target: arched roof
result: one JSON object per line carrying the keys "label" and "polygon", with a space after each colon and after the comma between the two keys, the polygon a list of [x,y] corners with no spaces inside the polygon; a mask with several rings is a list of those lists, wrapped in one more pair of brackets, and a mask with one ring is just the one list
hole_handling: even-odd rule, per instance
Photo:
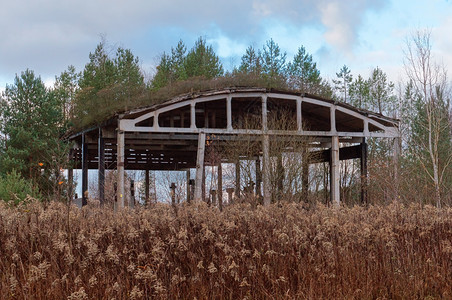
{"label": "arched roof", "polygon": [[[338,136],[342,141],[357,142],[367,137],[381,137],[392,138],[399,137],[399,121],[376,113],[356,108],[350,105],[311,95],[263,88],[228,88],[213,91],[185,94],[171,99],[165,102],[131,110],[115,116],[103,125],[84,130],[72,135],[69,139],[81,144],[81,136],[85,134],[88,145],[88,160],[90,168],[96,168],[99,137],[105,138],[106,166],[115,166],[117,141],[117,132],[125,133],[126,168],[131,169],[179,169],[195,165],[197,138],[200,132],[229,140],[234,136],[267,134],[271,136],[283,136],[287,135],[308,136],[319,142],[327,142],[329,137]],[[283,130],[274,126],[274,119],[291,120]],[[81,146],[75,146],[75,158],[81,160]],[[253,119],[254,123],[250,127],[247,119]]]}

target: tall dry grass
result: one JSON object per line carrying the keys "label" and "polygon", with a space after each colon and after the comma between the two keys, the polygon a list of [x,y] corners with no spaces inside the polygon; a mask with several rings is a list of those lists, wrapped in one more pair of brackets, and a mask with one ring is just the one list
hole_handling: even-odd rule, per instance
{"label": "tall dry grass", "polygon": [[203,204],[177,207],[158,204],[149,209],[124,210],[118,213],[92,206],[81,210],[58,203],[51,203],[45,208],[38,202],[23,207],[9,208],[0,203],[0,299],[7,299],[261,299],[331,299],[335,298],[360,299],[383,299],[452,298],[452,209],[412,206],[403,206],[397,203],[380,207],[329,208],[318,205],[315,209],[307,210],[296,204],[285,204],[254,208],[244,205],[229,206],[220,212]]}

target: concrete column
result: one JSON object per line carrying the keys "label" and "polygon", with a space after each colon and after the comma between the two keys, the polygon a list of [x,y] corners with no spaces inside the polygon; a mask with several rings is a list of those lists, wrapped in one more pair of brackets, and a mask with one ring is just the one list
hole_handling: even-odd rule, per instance
{"label": "concrete column", "polygon": [[176,185],[175,183],[171,183],[170,187],[171,193],[171,201],[172,205],[175,205],[176,201],[175,202],[176,189]]}
{"label": "concrete column", "polygon": [[303,130],[302,125],[302,101],[301,99],[297,99],[296,101],[297,107],[296,105],[297,121],[297,129],[298,131],[302,131]]}
{"label": "concrete column", "polygon": [[230,95],[229,94],[226,100],[226,104],[227,126],[227,130],[232,130],[232,96]]}
{"label": "concrete column", "polygon": [[128,204],[128,205],[130,208],[134,208],[135,206],[135,184],[134,180],[130,180],[130,193],[131,195],[130,200]]}
{"label": "concrete column", "polygon": [[398,137],[393,139],[393,153],[394,173],[395,191],[395,195],[396,199],[399,199],[399,159],[401,151],[401,141],[400,137]]}
{"label": "concrete column", "polygon": [[261,162],[259,158],[260,157],[258,157],[255,162],[255,173],[256,181],[255,192],[256,196],[260,198],[261,196],[261,187],[262,179],[261,166]]}
{"label": "concrete column", "polygon": [[218,203],[220,211],[222,211],[223,207],[223,193],[222,174],[222,167],[221,160],[218,165],[217,175],[218,177],[218,193],[217,197],[218,199]]}
{"label": "concrete column", "polygon": [[282,153],[279,153],[277,157],[277,175],[278,181],[277,190],[278,197],[282,197],[283,189],[284,191],[284,186],[285,172],[282,159]]}
{"label": "concrete column", "polygon": [[198,138],[197,160],[196,168],[195,187],[194,197],[194,201],[201,201],[202,199],[202,184],[204,165],[204,160],[205,146],[206,136],[204,132],[200,132]]}
{"label": "concrete column", "polygon": [[68,162],[68,202],[71,203],[71,202],[74,198],[73,193],[73,167],[74,153],[74,149],[71,148],[69,151]]}
{"label": "concrete column", "polygon": [[339,136],[334,136],[332,137],[331,160],[331,165],[330,169],[331,175],[330,190],[331,196],[331,200],[333,204],[339,206],[340,204],[340,172],[339,149]]}
{"label": "concrete column", "polygon": [[83,206],[87,205],[88,191],[88,145],[86,141],[86,137],[85,134],[82,134],[82,206]]}
{"label": "concrete column", "polygon": [[267,113],[267,95],[263,95],[265,96],[262,96],[262,129],[263,131],[267,131],[268,130]]}
{"label": "concrete column", "polygon": [[189,168],[186,172],[186,199],[187,203],[190,202],[191,198],[190,200],[190,170]]}
{"label": "concrete column", "polygon": [[210,192],[210,200],[208,202],[209,205],[215,206],[216,204],[216,199],[217,191],[214,189],[213,188]]}
{"label": "concrete column", "polygon": [[309,179],[309,160],[308,162],[309,156],[309,152],[308,148],[303,150],[302,163],[302,195],[303,201],[307,202],[308,200]]}
{"label": "concrete column", "polygon": [[149,191],[150,183],[149,169],[147,168],[145,171],[145,207],[149,205],[150,199],[149,200],[150,195]]}
{"label": "concrete column", "polygon": [[368,151],[367,144],[364,137],[363,137],[363,141],[360,146],[360,162],[361,182],[361,202],[362,204],[367,203],[367,182],[368,178],[367,165],[367,157]]}
{"label": "concrete column", "polygon": [[262,148],[263,146],[263,171],[262,169],[263,177],[263,204],[266,205],[270,205],[271,203],[271,199],[270,180],[269,176],[270,166],[269,145],[269,138],[268,134],[264,134],[263,137]]}
{"label": "concrete column", "polygon": [[235,194],[236,198],[238,198],[240,197],[241,187],[241,182],[240,165],[240,160],[238,159],[235,164],[235,174],[236,179]]}
{"label": "concrete column", "polygon": [[195,129],[196,127],[196,119],[195,104],[193,101],[190,106],[190,128]]}
{"label": "concrete column", "polygon": [[124,208],[125,189],[124,186],[124,160],[125,160],[124,156],[125,152],[125,136],[124,131],[122,131],[118,130],[117,137],[117,202],[116,209],[120,209]]}
{"label": "concrete column", "polygon": [[235,189],[233,188],[226,188],[226,191],[228,195],[228,204],[232,204],[233,202],[233,194]]}
{"label": "concrete column", "polygon": [[331,127],[331,131],[334,135],[337,132],[336,127],[336,122],[335,113],[336,109],[334,105],[330,108],[330,119]]}
{"label": "concrete column", "polygon": [[98,182],[99,200],[101,205],[105,204],[104,203],[105,193],[104,195],[105,187],[105,144],[104,139],[102,133],[102,128],[99,128],[98,147]]}
{"label": "concrete column", "polygon": [[204,164],[202,172],[202,201],[206,201],[206,168],[205,164]]}

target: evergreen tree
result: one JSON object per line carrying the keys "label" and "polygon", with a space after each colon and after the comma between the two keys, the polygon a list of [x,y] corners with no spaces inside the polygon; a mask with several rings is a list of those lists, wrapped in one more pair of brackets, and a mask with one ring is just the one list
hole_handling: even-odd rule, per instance
{"label": "evergreen tree", "polygon": [[289,77],[289,85],[291,88],[300,90],[307,93],[318,93],[322,82],[322,78],[320,76],[320,71],[318,70],[315,62],[313,62],[312,55],[308,54],[302,45],[298,50],[297,54],[294,57],[293,61],[289,63],[287,68]]}
{"label": "evergreen tree", "polygon": [[160,59],[160,64],[156,67],[157,71],[153,78],[151,82],[151,87],[155,89],[158,89],[163,87],[171,83],[172,82],[171,78],[173,78],[173,72],[171,62],[171,57],[165,53],[163,53]]}
{"label": "evergreen tree", "polygon": [[279,81],[285,80],[286,64],[286,52],[282,53],[277,43],[275,43],[273,39],[269,39],[264,46],[261,56],[262,58],[262,73],[268,84],[272,87]]}
{"label": "evergreen tree", "polygon": [[189,52],[186,57],[184,61],[184,67],[185,73],[187,78],[201,76],[207,79],[211,79],[223,75],[223,67],[218,57],[213,50],[212,46],[207,46],[204,38],[200,37],[196,42],[193,48]]}
{"label": "evergreen tree", "polygon": [[36,77],[33,71],[27,70],[15,78],[15,83],[7,86],[2,98],[2,108],[1,112],[2,124],[1,130],[6,136],[6,144],[0,159],[0,172],[4,174],[16,171],[25,178],[32,181],[44,193],[50,193],[56,183],[52,178],[55,179],[55,174],[59,172],[57,158],[64,150],[59,138],[61,131],[59,127],[63,119],[63,110],[54,92],[48,90],[45,86],[40,77]]}
{"label": "evergreen tree", "polygon": [[349,96],[349,87],[353,79],[351,73],[351,71],[345,64],[337,74],[336,72],[337,79],[332,81],[335,85],[336,89],[340,94],[340,98],[342,102],[347,103]]}
{"label": "evergreen tree", "polygon": [[157,89],[173,83],[179,80],[183,80],[187,79],[187,75],[185,69],[184,63],[186,56],[186,47],[182,40],[180,40],[176,48],[171,48],[171,55],[169,55],[164,52],[161,57],[156,73],[152,80],[151,84],[152,88]]}
{"label": "evergreen tree", "polygon": [[187,75],[186,71],[184,67],[184,63],[186,55],[187,49],[183,41],[181,39],[176,47],[177,48],[172,48],[171,51],[171,60],[170,58],[171,71],[170,82],[174,82],[178,80],[183,80],[187,79]]}
{"label": "evergreen tree", "polygon": [[85,67],[81,77],[79,83],[80,88],[91,88],[95,92],[99,91],[114,84],[116,77],[116,69],[114,63],[107,52],[106,46],[106,42],[102,40],[102,42],[98,44],[94,52],[89,54],[90,61]]}
{"label": "evergreen tree", "polygon": [[62,126],[66,126],[74,116],[73,108],[76,94],[79,88],[78,84],[80,73],[77,73],[75,67],[71,65],[68,69],[55,78],[54,91],[56,97],[62,110],[64,125]]}
{"label": "evergreen tree", "polygon": [[128,108],[131,100],[135,94],[141,91],[145,86],[144,79],[139,66],[139,61],[129,49],[117,48],[114,58],[110,58],[107,52],[105,41],[101,41],[96,48],[95,52],[89,55],[90,61],[85,67],[78,82],[80,89],[77,94],[74,108],[76,117],[76,120],[84,120],[79,126],[84,126],[101,120],[105,114],[109,114],[113,111],[120,111]]}
{"label": "evergreen tree", "polygon": [[350,104],[356,107],[364,109],[368,109],[370,108],[369,101],[370,103],[369,94],[369,84],[368,80],[364,80],[362,76],[358,74],[358,78],[353,81],[350,85],[349,88],[349,92]]}
{"label": "evergreen tree", "polygon": [[261,59],[262,61],[261,55],[259,51],[257,53],[256,50],[251,46],[249,46],[246,50],[245,54],[243,55],[241,59],[241,63],[238,69],[238,72],[245,74],[251,74],[256,76],[260,76],[262,72],[262,66]]}
{"label": "evergreen tree", "polygon": [[395,98],[393,95],[394,84],[392,82],[388,82],[386,74],[380,69],[378,67],[372,71],[372,74],[368,81],[369,94],[371,102],[371,110],[377,111],[381,114],[390,114],[395,112],[394,109]]}

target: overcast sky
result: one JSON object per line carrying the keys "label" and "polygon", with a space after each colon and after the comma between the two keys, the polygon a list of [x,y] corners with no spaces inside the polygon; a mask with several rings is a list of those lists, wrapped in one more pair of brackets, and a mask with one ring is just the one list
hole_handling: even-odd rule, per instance
{"label": "overcast sky", "polygon": [[396,81],[403,75],[403,48],[407,35],[417,29],[429,28],[432,33],[434,53],[448,68],[452,68],[452,2],[445,0],[279,0],[194,0],[190,1],[176,0],[127,0],[1,0],[0,13],[0,90],[13,83],[15,75],[29,68],[49,83],[70,65],[74,65],[79,72],[88,61],[88,56],[104,35],[111,45],[129,48],[139,57],[144,71],[149,74],[153,73],[159,56],[182,39],[190,49],[199,36],[205,37],[220,57],[226,70],[239,63],[241,55],[250,44],[260,49],[267,39],[273,38],[291,59],[299,46],[303,45],[316,61],[323,77],[330,78],[345,64],[351,69],[353,74],[360,74],[367,77],[372,69],[378,66],[390,75],[391,80]]}

